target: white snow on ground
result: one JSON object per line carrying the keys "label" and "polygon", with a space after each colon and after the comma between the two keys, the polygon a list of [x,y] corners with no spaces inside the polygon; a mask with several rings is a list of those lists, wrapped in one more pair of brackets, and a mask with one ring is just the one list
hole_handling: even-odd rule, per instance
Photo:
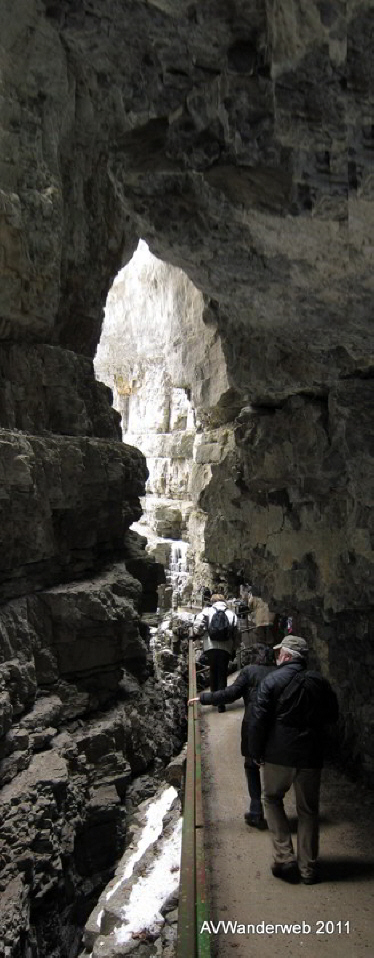
{"label": "white snow on ground", "polygon": [[161,853],[146,876],[140,878],[133,886],[129,900],[123,911],[123,924],[115,929],[116,943],[122,944],[130,940],[132,934],[138,932],[155,924],[163,925],[164,919],[160,913],[160,908],[170,894],[174,892],[179,884],[179,875],[181,844],[182,818],[179,820],[171,836],[165,840]]}
{"label": "white snow on ground", "polygon": [[101,909],[97,917],[97,925],[100,929],[101,927],[101,923],[102,917],[104,913],[104,909]]}
{"label": "white snow on ground", "polygon": [[151,804],[147,811],[146,824],[140,836],[136,849],[127,864],[122,876],[112,889],[106,895],[107,902],[117,890],[131,875],[133,871],[135,863],[141,858],[151,843],[152,843],[158,838],[162,831],[162,821],[164,816],[171,806],[178,793],[174,787],[172,785],[164,791],[157,801]]}

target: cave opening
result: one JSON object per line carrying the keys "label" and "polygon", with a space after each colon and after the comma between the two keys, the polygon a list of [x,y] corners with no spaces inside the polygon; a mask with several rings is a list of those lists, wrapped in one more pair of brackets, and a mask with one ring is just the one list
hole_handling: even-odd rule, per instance
{"label": "cave opening", "polygon": [[204,559],[204,529],[206,516],[200,505],[201,492],[210,478],[209,456],[200,455],[209,434],[208,414],[203,402],[212,359],[209,355],[213,339],[215,347],[217,338],[204,322],[204,298],[183,270],[168,264],[153,255],[144,240],[140,240],[129,263],[118,273],[108,294],[101,336],[94,362],[96,377],[112,388],[114,408],[120,413],[123,441],[141,450],[146,458],[149,474],[142,503],[143,515],[131,528],[147,538],[147,551],[167,568],[167,583],[158,588],[160,612],[170,607],[199,605],[202,587],[221,577]]}

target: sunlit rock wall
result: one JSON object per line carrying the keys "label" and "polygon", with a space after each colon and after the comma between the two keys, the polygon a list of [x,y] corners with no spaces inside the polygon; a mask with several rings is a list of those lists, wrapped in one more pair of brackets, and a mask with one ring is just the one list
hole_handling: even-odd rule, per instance
{"label": "sunlit rock wall", "polygon": [[[214,327],[204,321],[204,298],[182,271],[159,260],[151,254],[142,240],[131,261],[119,274],[108,296],[102,334],[95,360],[96,376],[112,388],[115,408],[122,414],[123,440],[141,449],[146,458],[149,473],[145,497],[142,501],[144,532],[169,539],[188,541],[192,580],[190,589],[196,596],[213,573],[204,558],[205,545],[204,530],[206,516],[200,507],[200,493],[210,480],[212,463],[222,462],[233,444],[232,426],[218,424],[233,417],[240,400],[229,387],[221,343]],[[153,549],[153,536],[149,545]]]}
{"label": "sunlit rock wall", "polygon": [[124,433],[133,437],[155,433],[179,432],[196,426],[204,416],[219,416],[219,409],[229,389],[221,340],[214,325],[204,311],[204,298],[183,271],[154,257],[145,243],[141,241],[131,261],[118,275],[108,297],[104,325],[95,361],[96,370],[113,389],[116,407],[122,412]]}

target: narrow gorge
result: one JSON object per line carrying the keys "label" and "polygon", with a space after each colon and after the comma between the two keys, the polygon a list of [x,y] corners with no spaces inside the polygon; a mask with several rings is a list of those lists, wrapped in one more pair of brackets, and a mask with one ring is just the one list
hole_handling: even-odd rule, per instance
{"label": "narrow gorge", "polygon": [[[132,836],[131,814],[165,787],[166,769],[185,741],[185,659],[181,640],[166,679],[151,653],[157,606],[170,607],[172,590],[164,569],[173,562],[180,603],[188,608],[205,585],[249,583],[277,611],[288,611],[312,647],[314,661],[336,689],[342,714],[336,757],[352,776],[374,785],[374,712],[371,693],[374,669],[372,560],[374,451],[373,418],[374,79],[372,48],[374,17],[372,0],[214,0],[3,0],[0,10],[1,113],[0,118],[0,467],[1,471],[0,636],[0,884],[1,954],[6,958],[78,958],[83,927],[110,882]],[[134,284],[141,274],[146,282],[142,301],[134,299]],[[184,625],[175,615],[175,635]]]}

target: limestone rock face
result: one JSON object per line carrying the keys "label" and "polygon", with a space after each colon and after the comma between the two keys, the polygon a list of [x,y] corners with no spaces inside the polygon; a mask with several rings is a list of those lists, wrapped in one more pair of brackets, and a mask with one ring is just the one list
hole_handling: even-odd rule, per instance
{"label": "limestone rock face", "polygon": [[[209,420],[220,420],[220,407],[229,390],[229,384],[221,340],[214,325],[207,322],[203,296],[182,271],[157,259],[141,240],[131,262],[131,268],[125,267],[118,275],[108,297],[102,335],[95,360],[96,374],[113,388],[115,406],[122,413],[123,433],[132,441],[142,436],[148,444],[154,435],[169,435],[169,440],[176,444],[181,432],[185,448],[195,426],[195,419],[209,413]],[[183,458],[183,449],[173,453],[173,458]]]}
{"label": "limestone rock face", "polygon": [[[168,342],[173,365],[186,373],[178,388],[189,388],[195,410],[207,425],[221,403],[221,421],[232,421],[241,408],[254,407],[263,423],[277,422],[277,450],[271,451],[272,430],[265,428],[261,464],[250,440],[243,442],[241,416],[231,479],[235,488],[229,499],[230,481],[223,485],[229,466],[206,464],[206,474],[193,469],[202,498],[191,513],[196,530],[204,536],[204,515],[210,514],[204,549],[208,562],[243,570],[273,602],[302,604],[317,581],[314,606],[324,611],[318,625],[322,646],[337,627],[337,615],[349,619],[352,591],[362,595],[363,617],[368,614],[367,596],[370,441],[368,415],[358,424],[357,411],[372,374],[372,242],[373,234],[372,157],[373,71],[370,41],[374,13],[369,0],[350,3],[291,0],[281,4],[240,0],[227,17],[227,5],[215,0],[200,6],[166,0],[122,5],[96,0],[88,5],[4,2],[0,16],[6,59],[1,175],[2,257],[1,313],[3,338],[53,343],[92,356],[98,340],[103,302],[115,269],[129,259],[141,235],[155,254],[185,272],[204,297],[203,333],[199,338],[178,321]],[[153,470],[157,495],[186,482],[187,469],[180,463],[173,486],[169,466],[159,461]],[[364,476],[346,441],[339,443],[339,428],[352,429],[366,453]],[[312,415],[295,414],[290,439],[288,411],[294,397],[306,403]],[[307,589],[297,564],[312,554]],[[10,398],[12,428],[27,424],[12,411],[21,399]],[[273,497],[263,527],[261,497]],[[327,408],[334,452],[324,434]],[[279,504],[279,466],[286,506]],[[216,476],[210,493],[205,494],[212,467]],[[321,453],[304,455],[305,441]],[[282,508],[292,515],[282,528]],[[54,421],[43,413],[45,429]],[[350,650],[344,652],[348,675]],[[292,477],[283,459],[292,462]]]}
{"label": "limestone rock face", "polygon": [[[370,0],[356,0],[351,5],[315,0],[288,0],[283,4],[240,0],[228,18],[226,4],[216,0],[202,6],[168,2],[123,4],[100,0],[78,6],[33,0],[15,5],[5,0],[0,23],[6,59],[2,171],[3,275],[1,310],[5,335],[57,341],[78,351],[92,354],[98,338],[101,308],[110,276],[135,247],[135,235],[147,238],[156,254],[180,267],[214,300],[215,318],[241,337],[244,389],[250,388],[248,363],[259,366],[257,393],[261,395],[265,362],[284,366],[283,376],[290,390],[310,384],[328,348],[338,371],[346,362],[366,365],[366,322],[371,295],[372,194],[371,161],[372,60],[369,40],[373,14]],[[299,373],[300,348],[311,340],[312,349]]]}
{"label": "limestone rock face", "polygon": [[[216,517],[207,522],[206,537],[210,541],[209,552],[216,550],[224,564],[231,547],[229,540],[235,536],[237,554],[256,554],[256,576],[276,601],[291,603],[295,587],[299,609],[311,607],[329,617],[348,608],[360,610],[370,607],[372,600],[370,569],[370,515],[362,503],[363,489],[366,503],[370,500],[372,481],[372,461],[369,447],[359,453],[361,428],[366,432],[365,409],[372,406],[373,392],[371,383],[363,380],[360,388],[342,385],[330,393],[329,401],[295,396],[281,407],[263,410],[251,408],[236,429],[237,445],[234,458],[226,466],[229,473],[223,493],[221,471],[214,468],[211,484],[204,494],[204,505],[212,515],[207,499],[212,495],[216,505]],[[230,531],[219,533],[220,511]]]}
{"label": "limestone rock face", "polygon": [[[147,475],[143,455],[119,443],[118,417],[110,411],[107,392],[94,383],[91,363],[100,335],[103,305],[112,280],[143,238],[155,255],[186,274],[182,304],[166,336],[146,344],[167,354],[168,368],[154,387],[139,366],[144,393],[164,448],[151,465],[154,494],[173,501],[199,546],[202,560],[228,577],[241,573],[277,608],[296,612],[316,658],[339,692],[346,754],[357,769],[373,776],[371,597],[373,297],[373,6],[371,0],[301,0],[192,3],[188,0],[80,0],[3,0],[0,12],[2,47],[2,104],[0,124],[0,422],[1,428],[0,695],[1,769],[3,773],[5,870],[0,887],[6,948],[56,958],[79,950],[71,918],[75,905],[100,887],[124,840],[123,796],[128,778],[169,757],[177,742],[163,737],[159,689],[147,671],[138,582],[144,583],[144,607],[151,612],[159,573],[127,530],[139,516]],[[139,687],[139,706],[132,715],[131,680],[117,682],[121,661]],[[184,321],[192,281],[191,305],[199,304],[199,317]],[[192,461],[189,412],[195,415]],[[145,714],[154,738],[143,727],[137,713]]]}
{"label": "limestone rock face", "polygon": [[139,537],[132,531],[122,550],[125,561],[116,562],[92,576],[54,586],[27,593],[0,606],[0,772],[1,930],[1,942],[11,955],[23,954],[22,949],[36,946],[38,955],[60,954],[77,948],[87,902],[107,883],[125,844],[127,815],[125,800],[131,782],[148,773],[149,793],[156,788],[157,775],[181,745],[183,718],[179,705],[186,693],[179,671],[167,686],[155,677],[148,649],[148,632],[139,615],[143,605],[142,579],[144,583],[145,605],[156,601],[157,566],[138,544]]}
{"label": "limestone rock face", "polygon": [[[173,710],[154,679],[149,678],[142,688],[135,682],[129,701],[113,707],[100,718],[91,717],[83,708],[80,714],[86,717],[59,732],[58,726],[52,729],[50,744],[33,755],[25,740],[18,742],[18,754],[25,759],[0,793],[1,816],[0,843],[4,864],[1,879],[3,890],[1,896],[1,926],[2,942],[10,954],[19,952],[23,941],[32,941],[42,954],[55,953],[58,948],[73,948],[76,934],[71,917],[77,897],[83,900],[111,878],[113,864],[123,851],[126,826],[126,815],[123,800],[132,777],[145,771],[156,757],[166,762],[179,745]],[[40,707],[37,716],[35,707],[30,713],[28,725],[42,729],[48,713]],[[61,715],[57,716],[58,696],[50,696],[55,724],[60,727]]]}
{"label": "limestone rock face", "polygon": [[296,395],[278,408],[247,407],[236,423],[236,452],[219,467],[212,467],[212,480],[201,495],[201,504],[209,517],[205,526],[205,549],[210,560],[223,566],[243,567],[256,592],[265,595],[275,609],[288,611],[296,619],[297,631],[308,636],[317,661],[336,684],[349,730],[355,725],[357,737],[355,745],[350,741],[351,754],[371,779],[373,766],[373,753],[369,738],[372,716],[369,701],[362,689],[363,677],[373,666],[370,644],[373,599],[372,576],[373,403],[374,395],[371,380],[343,381],[330,390],[328,399]]}
{"label": "limestone rock face", "polygon": [[[49,648],[56,662],[55,681],[60,677],[82,682],[85,687],[109,688],[112,683],[114,688],[121,677],[123,667],[129,667],[136,672],[146,661],[146,648],[139,633],[139,617],[136,610],[141,600],[141,584],[129,575],[125,567],[117,564],[112,571],[102,576],[98,576],[89,584],[86,579],[81,583],[71,583],[35,595],[32,600],[32,614],[37,620],[43,616],[44,648]],[[114,674],[112,680],[108,677],[111,670]]]}
{"label": "limestone rock face", "polygon": [[234,418],[240,400],[228,384],[226,365],[216,330],[205,323],[203,298],[183,272],[158,260],[141,240],[131,263],[120,272],[108,297],[102,335],[95,359],[96,374],[112,388],[116,409],[121,413],[124,440],[140,448],[146,457],[149,472],[145,497],[142,501],[143,515],[138,527],[148,538],[148,551],[163,547],[160,538],[189,543],[189,567],[192,573],[182,590],[185,600],[189,600],[192,592],[200,594],[208,573],[204,555],[204,516],[199,506],[199,496],[211,478],[211,464],[221,462],[233,445],[232,428],[218,424]]}
{"label": "limestone rock face", "polygon": [[144,544],[128,526],[141,515],[140,501],[148,473],[143,454],[118,440],[118,418],[109,405],[110,391],[94,382],[91,361],[54,347],[34,347],[29,352],[15,345],[4,348],[3,424],[13,427],[1,429],[1,494],[0,717],[1,891],[1,942],[9,955],[25,955],[32,946],[38,955],[56,955],[76,949],[86,901],[108,880],[115,862],[123,850],[126,832],[125,792],[134,777],[165,764],[181,746],[181,722],[171,700],[181,694],[177,678],[168,693],[154,676],[148,648],[148,630],[141,620],[142,611],[155,609],[162,571],[144,551]]}
{"label": "limestone rock face", "polygon": [[49,432],[73,436],[92,436],[117,439],[121,438],[118,415],[110,406],[111,399],[110,392],[102,383],[93,381],[91,361],[74,353],[46,345],[35,346],[16,344],[3,344],[0,353],[0,428],[15,429],[31,433]]}
{"label": "limestone rock face", "polygon": [[0,595],[4,599],[68,578],[73,578],[93,570],[101,554],[109,556],[122,548],[124,535],[133,520],[140,517],[141,510],[138,497],[144,489],[146,467],[144,459],[139,452],[118,442],[113,444],[92,438],[82,439],[61,439],[57,437],[40,437],[2,430],[0,435],[3,490],[1,525],[1,576]]}

